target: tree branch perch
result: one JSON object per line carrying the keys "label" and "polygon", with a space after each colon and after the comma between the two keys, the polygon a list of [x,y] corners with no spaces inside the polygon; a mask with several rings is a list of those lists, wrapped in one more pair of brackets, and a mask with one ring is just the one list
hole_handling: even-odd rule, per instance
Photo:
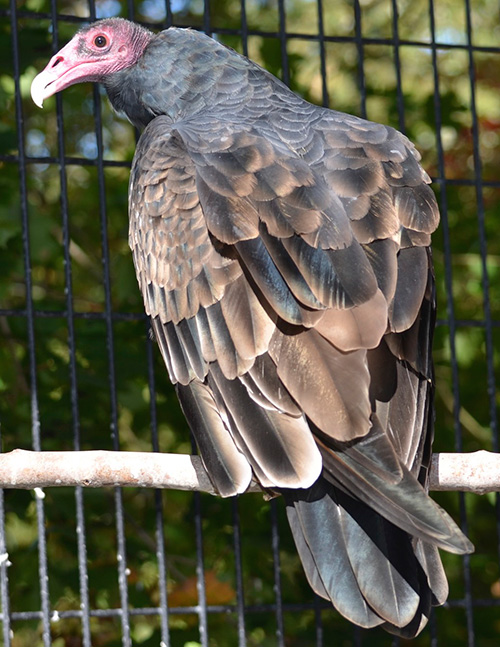
{"label": "tree branch perch", "polygon": [[[163,488],[192,491],[199,491],[216,494],[199,457],[190,455],[132,452],[96,451],[64,452],[37,452],[18,449],[0,456],[0,488],[30,489],[59,486],[107,487],[111,486]],[[482,450],[474,453],[462,454],[443,453],[433,455],[430,476],[430,490],[466,491],[481,494],[500,490],[500,455]],[[261,491],[256,483],[252,483],[248,491]]]}

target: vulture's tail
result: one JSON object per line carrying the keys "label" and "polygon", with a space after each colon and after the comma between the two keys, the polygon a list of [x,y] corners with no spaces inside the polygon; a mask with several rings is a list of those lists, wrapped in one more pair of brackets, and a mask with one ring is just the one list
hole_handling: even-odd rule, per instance
{"label": "vulture's tail", "polygon": [[[348,494],[345,485],[325,469],[322,477],[309,489],[284,491],[288,518],[300,557],[310,584],[317,594],[330,601],[339,612],[354,623],[366,628],[381,626],[392,633],[408,638],[416,636],[427,622],[431,607],[443,604],[449,592],[437,547],[456,553],[472,552],[473,547],[447,514],[432,500],[411,473],[404,468],[403,477],[398,483],[378,482],[372,472],[372,483],[363,482],[365,491],[359,500]],[[371,490],[378,493],[376,505]]]}

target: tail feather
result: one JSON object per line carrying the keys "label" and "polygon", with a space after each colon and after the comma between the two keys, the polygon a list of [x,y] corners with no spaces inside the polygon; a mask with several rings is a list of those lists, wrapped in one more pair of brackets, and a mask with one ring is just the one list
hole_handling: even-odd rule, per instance
{"label": "tail feather", "polygon": [[417,539],[415,547],[415,554],[425,572],[428,574],[429,582],[433,597],[432,602],[432,606],[439,606],[445,603],[449,592],[449,587],[445,572],[440,558],[438,548],[434,545],[426,544]]}
{"label": "tail feather", "polygon": [[351,563],[347,546],[343,538],[340,516],[340,510],[332,498],[322,492],[324,482],[321,478],[315,485],[306,490],[291,490],[284,492],[287,508],[288,519],[300,558],[310,585],[318,595],[331,601],[335,608],[352,622],[366,628],[372,628],[382,623],[383,619],[373,611],[359,588]]}
{"label": "tail feather", "polygon": [[366,628],[382,625],[388,631],[408,638],[417,635],[428,619],[431,605],[440,603],[445,592],[441,565],[436,548],[412,537],[363,503],[335,487],[324,478],[320,478],[312,488],[284,492],[288,518],[300,556],[310,584],[317,594],[331,601],[335,608],[354,623]]}
{"label": "tail feather", "polygon": [[[413,552],[409,536],[372,510],[366,511],[365,506],[340,492],[337,496],[338,504],[341,508],[341,516],[347,550],[360,590],[378,615],[398,626],[403,626],[409,623],[415,614],[420,602],[420,584],[416,557]],[[385,595],[373,595],[376,590],[383,590]],[[372,554],[372,559],[365,560],[365,554]],[[362,518],[362,525],[356,520]]]}
{"label": "tail feather", "polygon": [[428,496],[423,487],[405,466],[401,464],[401,479],[397,482],[381,475],[381,470],[370,469],[358,459],[358,455],[363,452],[365,445],[376,443],[380,446],[379,459],[383,460],[384,456],[390,454],[382,447],[389,444],[388,439],[382,434],[374,437],[371,433],[352,446],[337,447],[330,441],[331,448],[320,445],[323,461],[325,477],[342,490],[351,494],[388,520],[413,536],[457,554],[472,552],[473,546],[446,512]]}

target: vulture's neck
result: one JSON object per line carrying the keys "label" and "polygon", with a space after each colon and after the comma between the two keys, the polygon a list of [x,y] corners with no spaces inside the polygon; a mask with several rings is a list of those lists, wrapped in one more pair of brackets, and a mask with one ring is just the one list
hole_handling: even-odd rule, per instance
{"label": "vulture's neck", "polygon": [[[114,109],[125,114],[132,123],[139,128],[144,128],[155,116],[166,115],[174,122],[189,118],[204,112],[215,110],[220,118],[233,117],[237,122],[239,114],[249,102],[254,92],[254,87],[250,78],[256,74],[263,77],[259,79],[259,93],[272,98],[275,84],[283,85],[256,65],[201,33],[183,29],[170,28],[152,38],[136,64],[129,68],[110,75],[103,81]],[[263,116],[268,109],[261,100]]]}

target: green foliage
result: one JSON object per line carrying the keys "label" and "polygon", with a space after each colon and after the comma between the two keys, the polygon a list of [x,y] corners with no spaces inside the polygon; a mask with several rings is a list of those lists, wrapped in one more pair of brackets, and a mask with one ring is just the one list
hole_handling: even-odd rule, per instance
{"label": "green foliage", "polygon": [[[29,100],[29,83],[52,55],[49,15],[53,4],[48,0],[17,0],[23,132],[18,134],[10,18],[0,12],[0,306],[15,313],[0,318],[0,405],[3,451],[31,446],[32,392],[27,322],[26,263],[22,229],[23,212],[28,218],[33,308],[53,315],[35,317],[36,383],[44,450],[73,449],[76,431],[81,449],[111,449],[112,397],[108,375],[113,371],[117,388],[117,412],[120,447],[125,450],[151,450],[151,407],[147,364],[148,332],[127,243],[127,168],[135,147],[135,131],[113,114],[100,92],[87,85],[74,86],[40,110]],[[327,97],[321,84],[320,45],[306,36],[318,33],[318,4],[309,0],[287,0],[285,29],[296,36],[287,40],[288,59],[283,62],[278,5],[275,0],[246,0],[249,56],[280,77],[288,69],[291,86],[307,99],[400,127],[416,142],[428,173],[439,179],[437,126],[444,154],[445,189],[436,183],[444,220],[434,242],[440,321],[453,314],[458,323],[453,340],[447,322],[437,327],[435,345],[437,397],[436,451],[453,451],[458,419],[465,451],[493,447],[491,424],[499,409],[487,380],[489,366],[498,380],[499,354],[489,357],[484,325],[486,285],[493,319],[500,320],[500,239],[497,234],[500,193],[498,186],[500,114],[497,52],[473,53],[481,167],[474,162],[469,55],[466,49],[437,49],[440,103],[436,110],[428,1],[399,0],[399,38],[423,43],[418,47],[403,44],[399,50],[402,86],[399,90],[393,45],[365,42],[362,61],[356,42],[352,1],[323,2],[324,47],[327,81]],[[259,495],[245,495],[235,503],[202,496],[204,551],[208,604],[236,603],[232,517],[232,505],[238,505],[241,521],[245,602],[252,605],[275,603],[269,507]],[[45,499],[51,605],[59,611],[80,608],[74,491],[51,489]],[[11,610],[39,610],[36,505],[30,492],[7,491],[6,498]],[[115,503],[112,491],[84,491],[91,608],[103,609],[119,607],[116,555]],[[124,499],[131,607],[159,605],[155,528],[155,494],[150,491],[125,490]],[[168,560],[167,584],[172,604],[196,604],[196,546],[191,493],[162,492]],[[466,496],[470,535],[478,549],[471,559],[473,594],[481,599],[500,598],[494,497]],[[191,449],[187,427],[157,350],[153,350],[159,444],[162,451],[189,453]],[[280,508],[280,555],[285,603],[309,602],[312,598]],[[454,0],[434,2],[437,40],[454,45],[467,43],[465,8]],[[362,0],[362,36],[367,39],[393,38],[392,3],[388,0]],[[473,43],[486,47],[499,45],[498,6],[491,0],[474,0]],[[114,313],[137,312],[138,320],[113,320],[113,368],[106,339],[102,227],[105,223],[110,262],[111,305]],[[442,644],[464,645],[467,641],[465,610],[456,608],[437,611],[437,635]],[[285,613],[286,645],[305,647],[315,644],[315,613]],[[251,647],[276,645],[274,613],[253,612],[246,615],[248,643]],[[221,30],[241,28],[241,0],[211,0],[209,25]],[[209,631],[211,647],[231,647],[237,643],[236,615],[210,614]],[[194,615],[171,615],[172,644],[193,647],[199,644],[198,620]],[[354,645],[353,628],[329,610],[321,612],[326,644]],[[497,614],[487,608],[474,610],[478,644],[485,647],[497,645],[499,628]],[[177,0],[172,3],[176,25],[207,26],[202,0]],[[160,641],[158,617],[134,616],[132,623],[133,644],[157,647]],[[116,645],[121,641],[119,620],[92,617],[93,645]],[[80,645],[81,621],[69,618],[52,624],[54,646]],[[73,296],[77,402],[72,402],[67,290],[69,269]],[[15,622],[14,647],[40,645],[41,625],[36,622]],[[463,595],[463,564],[455,555],[444,555],[453,600]],[[149,22],[165,21],[164,1],[134,1],[137,18]],[[98,170],[94,98],[100,105],[105,172],[102,184]],[[89,16],[84,0],[59,0],[57,10],[70,16]],[[95,3],[99,11],[127,14],[129,2],[110,0]],[[392,644],[386,633],[360,632],[370,646]],[[76,24],[60,19],[57,34],[61,44],[72,36]],[[435,497],[458,519],[458,495]],[[243,52],[241,36],[218,34],[219,40]],[[19,172],[20,144],[30,158],[25,179]],[[487,239],[486,277],[482,261],[480,228],[484,226]],[[68,162],[63,166],[39,158],[58,156],[62,151]],[[65,265],[63,239],[71,240],[69,266]],[[428,631],[412,643],[421,647],[431,644]],[[364,73],[366,95],[362,99],[358,86],[360,70]],[[56,107],[60,100],[64,126],[60,133]],[[455,358],[459,366],[456,383],[449,365]],[[402,92],[404,115],[398,113],[398,90]],[[495,328],[492,339],[496,350],[500,332]],[[69,222],[61,216],[67,201]],[[455,394],[460,396],[460,409],[456,412]],[[449,240],[451,263],[445,259]],[[75,404],[80,418],[72,418]]]}

